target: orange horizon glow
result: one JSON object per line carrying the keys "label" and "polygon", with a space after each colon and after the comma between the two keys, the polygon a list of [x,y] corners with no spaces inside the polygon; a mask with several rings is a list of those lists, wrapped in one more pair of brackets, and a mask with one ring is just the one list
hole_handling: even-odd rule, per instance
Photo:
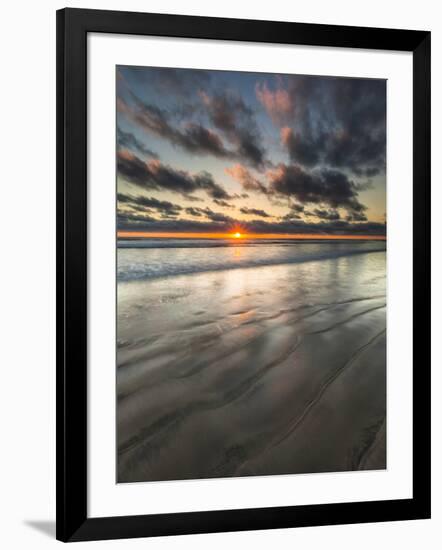
{"label": "orange horizon glow", "polygon": [[260,234],[250,233],[246,234],[237,232],[233,233],[207,233],[185,232],[153,232],[131,231],[117,231],[117,238],[151,238],[198,239],[290,239],[340,240],[376,240],[385,241],[387,236],[377,235],[347,235],[305,234],[282,234],[274,233]]}

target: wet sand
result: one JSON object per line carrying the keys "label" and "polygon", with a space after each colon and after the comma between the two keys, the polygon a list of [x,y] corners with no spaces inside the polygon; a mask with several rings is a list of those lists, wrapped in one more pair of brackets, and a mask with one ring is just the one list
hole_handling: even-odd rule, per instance
{"label": "wet sand", "polygon": [[297,264],[246,268],[118,283],[117,401],[118,481],[125,482],[380,469],[386,468],[386,322],[385,251]]}

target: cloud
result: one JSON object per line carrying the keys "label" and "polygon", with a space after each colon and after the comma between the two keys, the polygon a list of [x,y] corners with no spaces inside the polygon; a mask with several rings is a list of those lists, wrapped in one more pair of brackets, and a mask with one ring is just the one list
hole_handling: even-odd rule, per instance
{"label": "cloud", "polygon": [[285,221],[298,220],[302,219],[302,217],[300,215],[293,212],[289,212],[280,218],[280,219]]}
{"label": "cloud", "polygon": [[197,217],[200,217],[204,215],[204,210],[200,208],[196,207],[187,207],[185,210],[189,215]]}
{"label": "cloud", "polygon": [[126,148],[130,149],[135,150],[149,157],[154,158],[158,158],[158,154],[149,149],[138,139],[131,133],[127,132],[124,132],[121,128],[117,127],[117,143],[119,148]]}
{"label": "cloud", "polygon": [[338,211],[334,210],[330,210],[320,209],[317,208],[313,210],[313,215],[317,216],[318,218],[331,221],[338,220],[340,219],[340,215]]}
{"label": "cloud", "polygon": [[205,215],[211,220],[217,222],[221,222],[230,224],[234,222],[233,218],[232,218],[221,213],[212,211],[211,209],[207,207],[207,208],[203,209],[205,210]]}
{"label": "cloud", "polygon": [[139,214],[131,212],[125,212],[117,211],[117,226],[119,230],[126,230],[135,229],[139,227],[146,228],[151,226],[154,227],[159,221],[147,214]]}
{"label": "cloud", "polygon": [[[289,199],[296,199],[299,203],[289,203],[289,207],[299,214],[304,211],[304,205],[309,203],[318,204],[324,203],[333,208],[343,207],[350,213],[357,213],[362,214],[367,208],[359,201],[358,194],[361,187],[348,178],[343,172],[324,168],[320,170],[310,171],[296,164],[288,165],[281,164],[277,167],[267,172],[267,185],[252,175],[248,169],[239,163],[226,169],[225,172],[238,182],[245,190],[259,192],[265,194],[272,203],[283,205],[276,198],[285,196]],[[328,214],[334,216],[333,219],[338,219],[335,212]]]}
{"label": "cloud", "polygon": [[352,221],[355,222],[362,222],[367,221],[367,218],[365,214],[363,213],[354,212],[346,216],[346,220],[350,222]]}
{"label": "cloud", "polygon": [[213,95],[209,95],[205,92],[200,92],[201,99],[207,110],[207,113],[213,125],[225,135],[229,142],[235,146],[236,150],[236,156],[248,164],[258,168],[263,166],[265,159],[265,153],[261,143],[261,137],[253,116],[253,112],[244,102],[240,96],[224,93],[218,93]]}
{"label": "cloud", "polygon": [[359,202],[357,189],[353,181],[349,180],[345,174],[336,170],[324,169],[311,172],[305,170],[300,166],[295,164],[291,165],[280,164],[277,168],[269,172],[270,188],[276,194],[293,198],[302,203],[325,204],[333,208],[341,207],[346,209],[350,212],[363,212],[367,208]]}
{"label": "cloud", "polygon": [[210,220],[215,222],[232,223],[234,219],[221,213],[212,211],[209,207],[202,208],[196,207],[189,207],[185,209],[187,213],[193,216],[200,217],[205,217]]}
{"label": "cloud", "polygon": [[[196,220],[188,219],[157,220],[144,216],[140,216],[136,214],[124,214],[118,216],[118,229],[159,232],[165,231],[178,232],[214,232],[229,233],[240,226],[242,232],[253,234],[273,233],[278,234],[302,234],[325,235],[362,235],[385,236],[386,230],[386,225],[382,223],[371,222],[359,223],[352,223],[343,220],[331,221],[323,221],[316,223],[306,222],[298,219],[284,220],[277,222],[269,222],[265,220],[257,219],[249,221],[237,220],[202,208],[199,218],[209,218]],[[211,217],[207,216],[208,212]]]}
{"label": "cloud", "polygon": [[244,190],[249,191],[256,191],[265,194],[269,193],[266,186],[258,179],[252,175],[250,171],[244,166],[241,164],[235,164],[234,166],[226,168],[225,172],[241,185]]}
{"label": "cloud", "polygon": [[309,166],[310,167],[315,165],[319,162],[321,149],[317,141],[313,141],[312,139],[303,137],[298,133],[295,134],[291,128],[287,127],[283,127],[280,132],[281,142],[287,149],[289,156],[292,161],[298,162],[305,166]]}
{"label": "cloud", "polygon": [[191,195],[187,195],[185,196],[186,200],[187,200],[191,202],[204,202],[204,199],[201,198],[196,196]]}
{"label": "cloud", "polygon": [[[122,176],[130,182],[140,186],[148,186],[152,178],[151,172],[149,168],[149,163],[146,163],[140,159],[128,150],[121,150],[117,152],[117,168],[118,174]],[[154,186],[150,188],[158,188]]]}
{"label": "cloud", "polygon": [[231,197],[221,186],[214,181],[212,176],[207,172],[201,172],[193,175],[183,170],[177,170],[167,165],[163,164],[158,160],[153,160],[146,162],[142,161],[138,157],[126,150],[118,151],[117,160],[117,166],[118,174],[129,182],[134,184],[144,189],[158,190],[159,189],[168,190],[182,195],[188,198],[193,193],[201,190],[206,192],[210,197],[218,199],[230,199]]}
{"label": "cloud", "polygon": [[291,210],[298,213],[304,212],[305,208],[304,205],[303,205],[296,203],[292,203],[289,205]]}
{"label": "cloud", "polygon": [[197,189],[201,189],[205,190],[208,195],[214,199],[230,199],[234,197],[226,192],[225,189],[218,184],[214,181],[212,176],[209,172],[203,171],[194,176],[194,182],[196,183]]}
{"label": "cloud", "polygon": [[231,204],[224,200],[215,198],[213,201],[214,203],[222,207],[229,208],[235,208],[235,206]]}
{"label": "cloud", "polygon": [[214,132],[198,124],[192,123],[188,123],[183,132],[175,131],[174,142],[190,152],[210,153],[216,157],[230,157],[234,154],[226,150],[220,137]]}
{"label": "cloud", "polygon": [[265,218],[267,218],[271,217],[268,213],[261,209],[243,207],[239,209],[241,213],[249,215],[253,215]]}
{"label": "cloud", "polygon": [[174,204],[168,201],[160,200],[155,198],[138,195],[136,196],[128,194],[118,193],[117,198],[118,202],[121,203],[126,204],[137,209],[153,209],[164,215],[171,216],[177,216],[181,212],[182,208],[180,205]]}
{"label": "cloud", "polygon": [[262,104],[275,125],[280,125],[293,115],[294,107],[294,102],[290,93],[281,86],[281,82],[279,81],[278,87],[273,91],[269,89],[266,82],[256,84],[255,89],[256,97]]}
{"label": "cloud", "polygon": [[175,127],[171,122],[169,113],[165,110],[146,103],[142,101],[132,93],[131,96],[133,103],[129,104],[121,98],[118,99],[117,106],[118,111],[126,116],[144,130],[150,132],[171,142],[173,145],[178,146],[189,152],[204,155],[211,155],[221,158],[231,158],[235,156],[233,152],[226,149],[219,135],[197,123],[189,122],[182,128]]}
{"label": "cloud", "polygon": [[241,98],[235,98],[225,95],[210,97],[204,92],[200,93],[203,105],[209,118],[213,125],[224,137],[231,147],[226,147],[219,133],[213,129],[205,127],[199,122],[189,120],[183,125],[179,126],[168,111],[147,103],[138,98],[133,92],[129,92],[130,103],[120,96],[117,101],[118,112],[126,116],[145,131],[152,133],[191,153],[203,155],[212,155],[218,158],[241,159],[247,164],[257,167],[262,167],[264,163],[264,150],[260,143],[260,136],[251,111],[244,103]]}
{"label": "cloud", "polygon": [[386,82],[380,79],[360,79],[287,75],[278,79],[278,87],[271,92],[266,81],[256,87],[257,97],[261,102],[275,125],[280,128],[281,142],[289,155],[290,160],[305,167],[327,167],[339,169],[353,173],[356,177],[371,177],[385,173],[386,155]]}

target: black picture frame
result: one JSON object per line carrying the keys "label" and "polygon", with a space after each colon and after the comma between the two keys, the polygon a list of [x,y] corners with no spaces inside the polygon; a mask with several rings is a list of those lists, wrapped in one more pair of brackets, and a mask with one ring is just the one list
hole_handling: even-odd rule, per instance
{"label": "black picture frame", "polygon": [[[430,518],[430,32],[279,22],[77,9],[64,9],[57,12],[57,504],[57,538],[62,541],[77,541],[323,525]],[[320,46],[404,51],[413,53],[413,350],[413,497],[409,499],[198,512],[91,518],[87,515],[87,250],[87,36],[90,32],[226,40]]]}

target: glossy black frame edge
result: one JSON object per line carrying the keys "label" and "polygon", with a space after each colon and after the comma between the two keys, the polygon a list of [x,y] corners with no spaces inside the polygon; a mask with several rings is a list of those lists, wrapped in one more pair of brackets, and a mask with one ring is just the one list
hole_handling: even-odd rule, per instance
{"label": "glossy black frame edge", "polygon": [[[65,9],[57,12],[57,445],[57,538],[62,541],[76,541],[325,525],[430,518],[430,36],[430,32],[278,22],[77,9]],[[413,143],[414,227],[413,306],[414,310],[413,405],[413,499],[396,500],[151,515],[87,518],[87,144],[87,32],[202,38],[277,43],[393,50],[413,52]]]}

